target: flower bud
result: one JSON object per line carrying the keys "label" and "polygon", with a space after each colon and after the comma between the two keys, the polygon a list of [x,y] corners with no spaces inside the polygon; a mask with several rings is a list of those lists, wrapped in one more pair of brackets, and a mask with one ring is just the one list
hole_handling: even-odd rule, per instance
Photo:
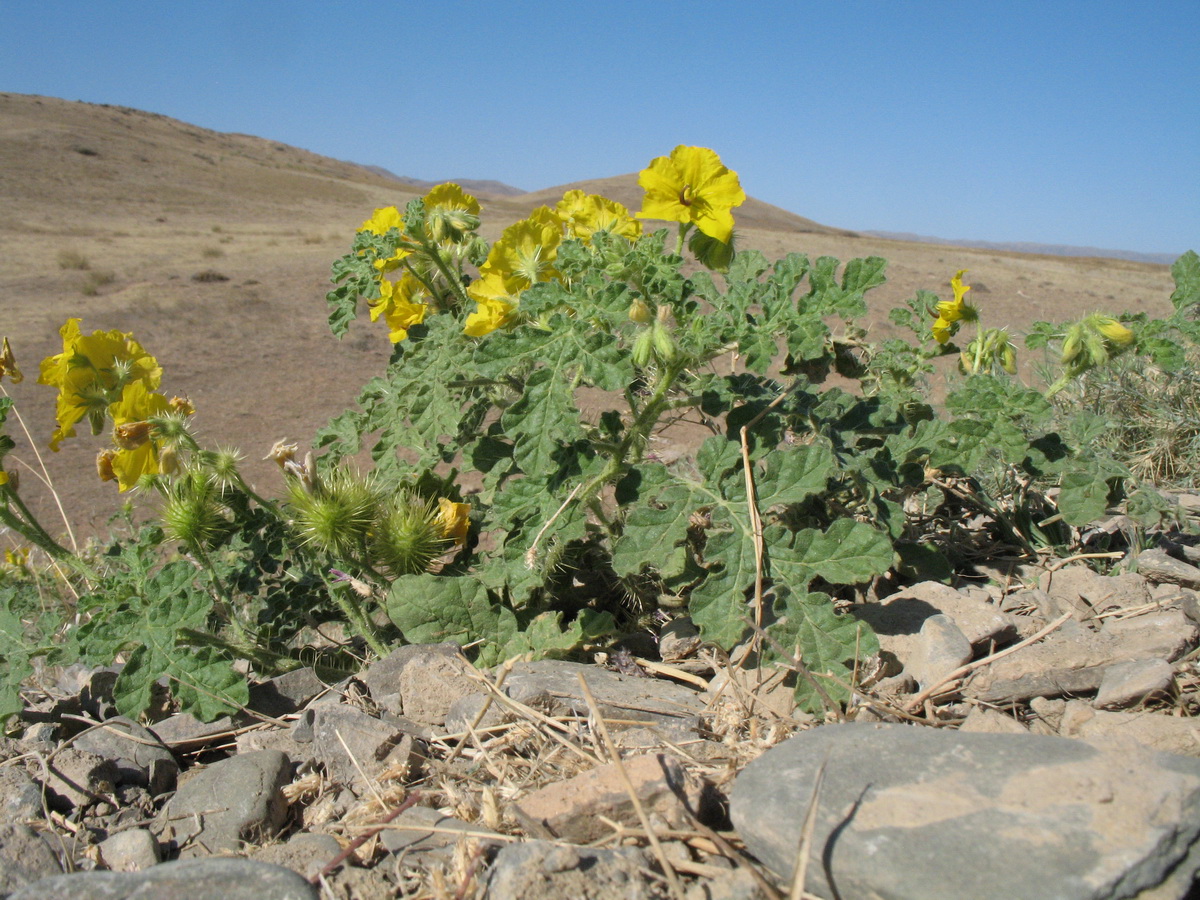
{"label": "flower bud", "polygon": [[1016,375],[1017,368],[1016,365],[1016,356],[1014,348],[1011,344],[1006,343],[1001,352],[1000,359],[1001,365],[1004,371],[1011,375]]}
{"label": "flower bud", "polygon": [[649,365],[653,352],[653,342],[652,329],[644,329],[637,334],[633,346],[631,356],[633,363],[637,366],[643,368]]}
{"label": "flower bud", "polygon": [[653,319],[654,314],[650,306],[641,298],[635,298],[630,306],[628,314],[629,319],[635,323],[642,325],[649,324]]}
{"label": "flower bud", "polygon": [[649,330],[652,336],[654,352],[660,361],[667,363],[674,361],[677,356],[677,349],[674,340],[667,327],[661,321],[656,320]]}
{"label": "flower bud", "polygon": [[1111,317],[1097,314],[1090,317],[1089,321],[1093,328],[1109,341],[1122,346],[1130,344],[1134,338],[1133,332],[1115,319]]}

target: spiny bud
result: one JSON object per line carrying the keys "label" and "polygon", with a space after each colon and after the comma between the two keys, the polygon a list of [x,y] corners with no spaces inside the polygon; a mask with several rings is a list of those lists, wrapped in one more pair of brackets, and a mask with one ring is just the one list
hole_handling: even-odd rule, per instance
{"label": "spiny bud", "polygon": [[677,356],[677,349],[674,340],[667,327],[662,321],[656,320],[649,330],[652,336],[654,352],[660,361],[667,363],[673,362]]}
{"label": "spiny bud", "polygon": [[653,352],[653,342],[652,329],[645,329],[640,331],[635,338],[631,354],[631,358],[634,365],[643,368],[649,365]]}
{"label": "spiny bud", "polygon": [[1015,375],[1017,370],[1015,350],[1011,344],[1006,343],[1003,348],[1000,355],[1001,365],[1005,372],[1011,375]]}
{"label": "spiny bud", "polygon": [[1094,314],[1086,320],[1099,334],[1109,341],[1122,346],[1130,344],[1134,338],[1133,332],[1114,318],[1100,314]]}

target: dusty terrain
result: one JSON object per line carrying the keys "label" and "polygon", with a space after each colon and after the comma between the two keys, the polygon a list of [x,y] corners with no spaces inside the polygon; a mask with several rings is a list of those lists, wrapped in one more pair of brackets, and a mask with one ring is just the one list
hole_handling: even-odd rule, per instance
{"label": "dusty terrain", "polygon": [[[268,493],[276,488],[272,466],[260,458],[282,436],[307,444],[317,428],[352,403],[363,382],[381,371],[391,351],[384,331],[363,320],[339,343],[325,325],[329,264],[349,246],[355,228],[378,206],[403,204],[424,191],[366,168],[255,137],[218,133],[141,111],[0,92],[0,333],[9,337],[27,381],[9,389],[44,455],[79,536],[99,532],[122,500],[112,485],[97,481],[92,463],[101,440],[82,434],[53,455],[43,449],[53,426],[53,392],[35,382],[40,359],[61,349],[57,332],[68,316],[82,317],[83,328],[131,331],[164,367],[164,390],[188,395],[196,405],[198,426],[207,443],[241,447],[250,478]],[[742,246],[758,248],[772,258],[791,251],[842,258],[880,254],[889,260],[888,284],[871,294],[873,334],[887,334],[886,311],[921,287],[948,295],[948,278],[963,267],[988,324],[1007,325],[1018,332],[1037,319],[1057,320],[1093,310],[1167,312],[1172,284],[1168,267],[1120,260],[1032,255],[893,241],[827,227],[752,199],[736,212]],[[601,193],[637,209],[641,195],[634,173],[516,196],[480,195],[489,238],[542,202],[553,202],[570,186]],[[48,494],[22,489],[53,532],[56,524]],[[16,422],[9,431],[23,444]],[[19,456],[34,462],[24,446]]]}

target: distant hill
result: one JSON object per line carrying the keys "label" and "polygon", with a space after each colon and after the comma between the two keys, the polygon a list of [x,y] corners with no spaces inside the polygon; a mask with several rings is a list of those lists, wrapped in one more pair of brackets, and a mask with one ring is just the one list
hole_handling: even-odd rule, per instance
{"label": "distant hill", "polygon": [[517,196],[527,193],[522,189],[494,180],[485,180],[450,178],[437,181],[424,180],[398,175],[383,167],[367,165],[364,169],[410,186],[427,189],[449,181],[457,184],[467,192],[477,195],[491,197],[500,197]]}
{"label": "distant hill", "polygon": [[1118,259],[1156,264],[1172,264],[1178,257],[1174,254],[1151,253],[1062,245],[1051,245],[1026,242],[993,242],[943,238],[900,232],[878,231],[865,231],[861,234],[891,240],[968,247],[981,249],[1043,255],[1078,257],[1094,257]]}

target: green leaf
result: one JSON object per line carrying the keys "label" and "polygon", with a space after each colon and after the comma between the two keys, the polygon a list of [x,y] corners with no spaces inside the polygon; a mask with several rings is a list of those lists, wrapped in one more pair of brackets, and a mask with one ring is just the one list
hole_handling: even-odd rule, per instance
{"label": "green leaf", "polygon": [[[836,613],[829,595],[817,592],[782,590],[777,592],[776,612],[782,619],[768,627],[768,631],[787,651],[798,651],[803,664],[819,681],[824,692],[835,703],[843,705],[850,699],[850,691],[842,685],[852,683],[856,658],[862,660],[879,653],[878,639],[867,624],[850,616]],[[798,705],[810,713],[822,713],[825,705],[820,694],[805,677],[797,677],[795,694]]]}
{"label": "green leaf", "polygon": [[740,641],[747,629],[743,619],[751,615],[747,600],[747,590],[754,585],[756,574],[753,546],[743,529],[710,532],[704,550],[704,560],[712,567],[703,581],[692,590],[689,600],[689,613],[705,641],[709,641],[729,650]]}
{"label": "green leaf", "polygon": [[771,570],[774,578],[798,590],[809,583],[813,577],[819,577],[832,584],[861,584],[887,572],[893,563],[894,550],[891,540],[886,533],[866,523],[840,517],[825,531],[806,529],[796,533],[789,545],[784,543],[783,529],[775,527],[767,528],[764,537],[771,550]]}
{"label": "green leaf", "polygon": [[1123,475],[1122,470],[1093,458],[1078,461],[1076,466],[1062,475],[1059,495],[1056,502],[1065,522],[1073,526],[1082,527],[1104,517],[1107,511],[1110,492],[1109,480]]}
{"label": "green leaf", "polygon": [[1172,275],[1176,285],[1176,289],[1171,295],[1170,299],[1177,312],[1190,308],[1200,303],[1200,256],[1193,250],[1189,250],[1177,259],[1171,269]]}
{"label": "green leaf", "polygon": [[623,576],[639,573],[651,567],[665,578],[672,578],[682,574],[687,558],[675,551],[686,543],[693,513],[710,496],[697,491],[698,486],[674,480],[662,464],[648,464],[640,467],[644,481],[635,496],[628,496],[630,511],[624,523],[622,535],[613,544],[612,565],[617,574]]}

